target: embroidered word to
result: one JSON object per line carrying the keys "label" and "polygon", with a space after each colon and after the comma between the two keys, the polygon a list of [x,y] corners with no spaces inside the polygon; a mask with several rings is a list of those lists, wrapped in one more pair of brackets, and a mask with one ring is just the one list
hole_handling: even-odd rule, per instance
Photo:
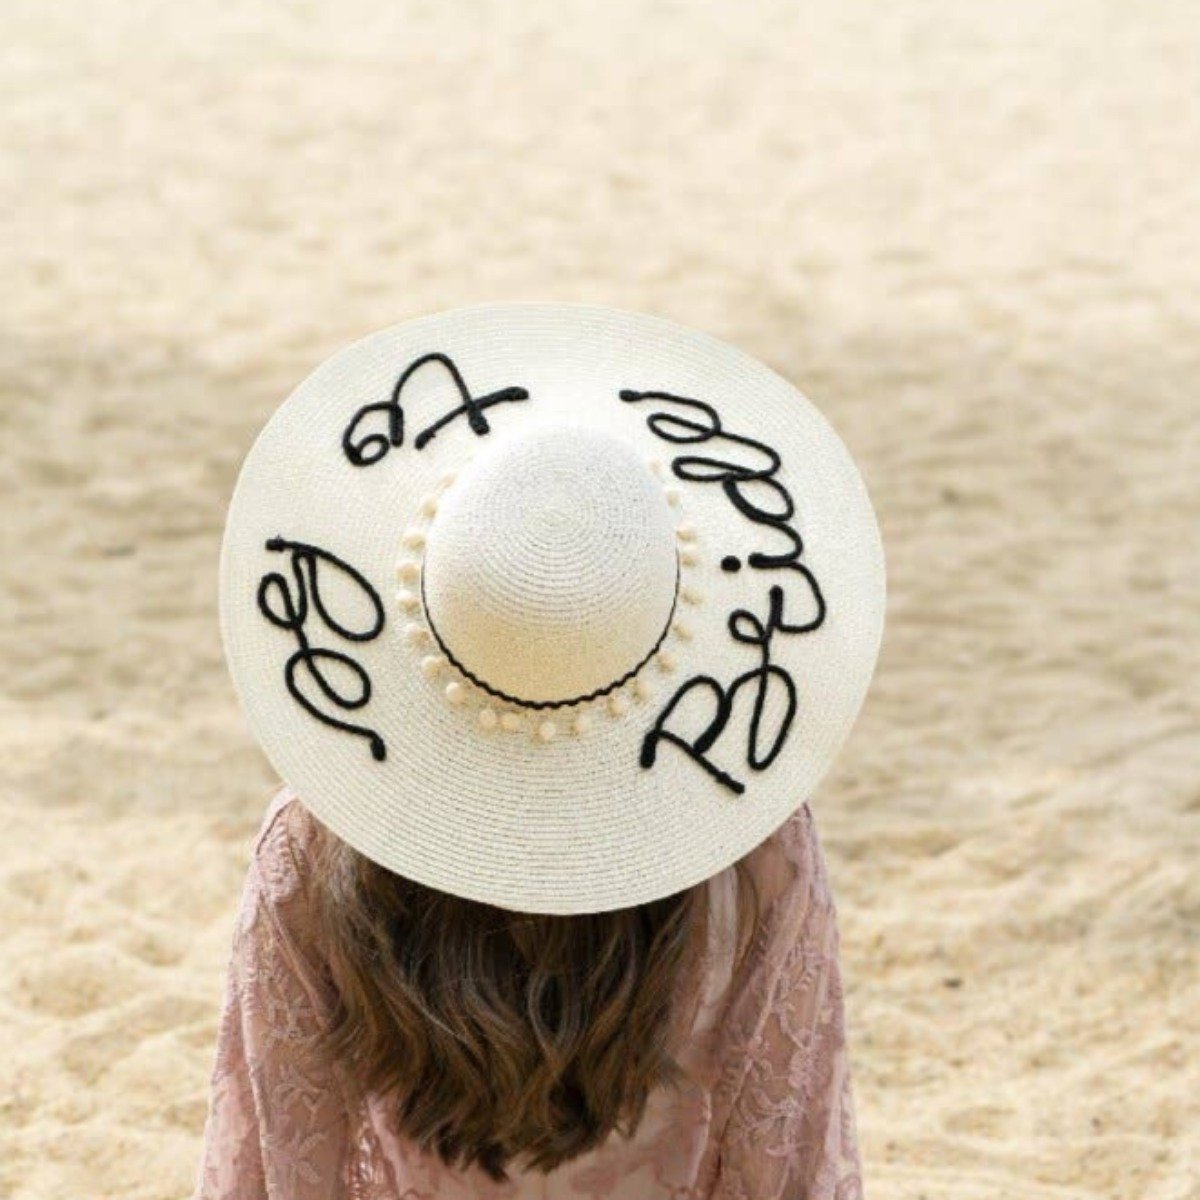
{"label": "embroidered word to", "polygon": [[357,467],[371,466],[386,456],[390,450],[404,444],[405,414],[402,402],[405,389],[418,372],[440,371],[447,374],[461,403],[421,430],[414,439],[415,450],[422,450],[444,427],[463,415],[477,437],[489,433],[490,426],[485,413],[487,409],[502,403],[521,401],[529,399],[529,392],[523,387],[507,387],[478,397],[472,396],[458,368],[451,358],[441,353],[430,353],[416,359],[401,373],[388,400],[368,404],[358,410],[343,432],[342,446],[347,459]]}
{"label": "embroidered word to", "polygon": [[[716,408],[704,401],[656,391],[644,392],[626,389],[619,394],[624,403],[652,402],[665,406],[647,417],[647,425],[659,438],[670,443],[702,448],[703,452],[682,452],[672,460],[672,471],[679,480],[719,486],[734,509],[771,542],[767,549],[757,549],[744,557],[746,567],[773,574],[765,617],[739,607],[730,613],[727,622],[730,638],[757,651],[758,663],[726,684],[704,673],[689,678],[671,696],[643,740],[639,761],[644,769],[654,767],[662,742],[680,749],[723,786],[738,795],[745,791],[745,783],[713,761],[709,754],[725,736],[743,694],[750,696],[750,711],[745,727],[745,760],[750,770],[763,771],[777,759],[791,731],[799,704],[794,678],[770,656],[776,635],[790,636],[812,632],[825,621],[826,603],[813,572],[800,560],[804,549],[802,537],[793,524],[796,504],[778,475],[782,462],[777,450],[755,439],[725,430]],[[678,721],[693,695],[707,702],[707,720],[700,732],[689,736],[679,731]],[[798,586],[806,596],[806,611],[800,620],[788,619],[784,610],[795,603],[786,589]],[[744,559],[727,553],[720,562],[724,572],[740,572]],[[771,703],[773,693],[781,698],[782,704]]]}
{"label": "embroidered word to", "polygon": [[[365,708],[373,694],[370,677],[360,663],[343,651],[314,646],[309,636],[312,625],[318,621],[328,633],[351,643],[365,643],[378,637],[385,624],[384,608],[378,593],[360,572],[330,552],[313,545],[274,537],[264,543],[268,551],[289,554],[291,578],[278,570],[264,574],[257,588],[257,604],[262,614],[272,624],[293,634],[298,646],[284,665],[285,686],[296,703],[325,725],[366,739],[373,759],[381,762],[386,756],[385,743],[374,729],[339,718],[336,712],[352,712]],[[365,600],[371,616],[365,627],[354,628],[334,616],[321,592],[321,579],[329,573],[339,574]],[[312,699],[299,684],[304,678],[318,695]]]}

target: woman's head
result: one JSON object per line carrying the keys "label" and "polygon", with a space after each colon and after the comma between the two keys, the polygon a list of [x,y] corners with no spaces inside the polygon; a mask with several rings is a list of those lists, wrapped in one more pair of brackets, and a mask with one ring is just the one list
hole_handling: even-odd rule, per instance
{"label": "woman's head", "polygon": [[[640,1123],[651,1090],[679,1082],[681,1070],[674,1056],[683,1029],[684,993],[696,977],[708,915],[704,885],[643,905],[610,912],[568,916],[519,913],[467,900],[417,884],[380,867],[319,826],[314,887],[336,1006],[320,1051],[331,1057],[353,1094],[381,1098],[394,1117],[397,1131],[454,1166],[477,1166],[499,1180],[511,1164],[545,1172],[600,1144],[612,1130],[630,1136]],[[754,920],[743,905],[743,938]]]}

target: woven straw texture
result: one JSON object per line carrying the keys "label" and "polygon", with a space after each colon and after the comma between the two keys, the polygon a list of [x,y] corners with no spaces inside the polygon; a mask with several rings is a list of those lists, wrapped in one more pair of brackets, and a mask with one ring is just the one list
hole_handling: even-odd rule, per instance
{"label": "woven straw texture", "polygon": [[481,462],[440,501],[422,565],[421,586],[431,630],[465,669],[503,694],[536,703],[562,704],[607,688],[641,666],[662,641],[676,607],[679,576],[675,521],[663,487],[627,442],[574,425],[564,425],[488,447]]}
{"label": "woven straw texture", "polygon": [[[623,907],[677,891],[717,872],[769,835],[817,786],[854,722],[876,661],[883,623],[884,575],[879,533],[861,478],[831,426],[790,384],[736,349],[657,319],[577,305],[496,305],[432,316],[372,336],[335,355],[304,382],[270,421],[248,456],[231,504],[221,566],[222,627],[230,666],[252,728],[277,769],[322,820],[361,851],[399,873],[456,894],[526,911],[577,912]],[[268,574],[280,572],[297,599],[303,588],[356,637],[372,626],[367,582],[383,601],[379,635],[352,642],[323,625],[311,601],[303,631],[310,648],[348,653],[354,664],[323,662],[323,678],[356,707],[334,705],[303,662],[293,676],[307,706],[285,685],[296,634],[265,617],[255,598]],[[384,446],[389,411],[363,407],[387,402],[407,368],[431,353],[446,356],[473,397],[511,395],[480,412],[486,434],[464,412],[421,437],[462,403],[444,360],[418,368],[402,387],[403,437]],[[770,632],[770,589],[779,587],[784,625],[814,623],[821,601],[808,576],[787,566],[753,567],[756,553],[780,560],[791,543],[761,514],[782,518],[787,507],[827,611],[810,633]],[[487,688],[535,702],[579,695],[636,669],[671,616],[676,555],[663,542],[673,532],[679,547],[678,613],[656,654],[618,689],[560,711],[500,702]],[[675,741],[660,741],[649,766],[644,741],[680,687],[698,675],[716,682],[687,693],[665,726],[693,745],[711,724],[710,771]],[[357,574],[321,561],[315,582],[266,544],[276,537],[327,551]],[[698,409],[634,392],[663,393],[712,405],[722,435],[697,440]],[[412,585],[425,582],[443,648],[466,670],[444,662]],[[730,493],[729,476],[767,472],[775,454],[780,466]],[[766,647],[732,635],[732,613],[743,633],[768,629]],[[772,670],[733,692],[733,682],[765,662]],[[339,729],[313,714],[313,707],[361,730]],[[730,697],[722,723],[716,685]]]}

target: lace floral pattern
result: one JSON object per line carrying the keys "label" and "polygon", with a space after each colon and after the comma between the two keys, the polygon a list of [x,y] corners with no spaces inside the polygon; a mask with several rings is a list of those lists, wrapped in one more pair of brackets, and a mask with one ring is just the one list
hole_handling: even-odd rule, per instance
{"label": "lace floral pattern", "polygon": [[742,1069],[719,1152],[719,1177],[711,1196],[725,1200],[808,1198],[862,1200],[862,1186],[857,1133],[847,1051],[837,921],[818,838],[806,807],[777,834],[783,854],[799,869],[791,885],[776,901],[761,965],[772,964],[773,981],[765,986],[754,1027],[744,1027],[740,1041],[725,1048]]}
{"label": "lace floral pattern", "polygon": [[301,939],[305,928],[299,876],[290,858],[283,804],[275,802],[259,839],[247,878],[237,922],[221,1020],[198,1195],[229,1200],[261,1200],[280,1196],[293,1200],[327,1200],[339,1192],[330,1182],[343,1173],[348,1143],[348,1113],[335,1082],[311,1060],[309,1051],[328,1002],[315,985],[318,975]]}
{"label": "lace floral pattern", "polygon": [[729,931],[717,898],[736,899],[732,869],[711,881],[708,942],[702,952],[695,1020],[682,1060],[690,1076],[685,1087],[653,1096],[635,1139],[614,1138],[549,1175],[519,1176],[500,1186],[478,1171],[454,1171],[393,1133],[382,1106],[353,1110],[310,1048],[331,1004],[303,888],[306,845],[314,827],[302,806],[286,791],[273,802],[256,843],[236,924],[195,1200],[653,1200],[861,1200],[863,1192],[846,1036],[837,921],[817,831],[807,804],[749,857],[762,908],[753,942],[735,972]]}

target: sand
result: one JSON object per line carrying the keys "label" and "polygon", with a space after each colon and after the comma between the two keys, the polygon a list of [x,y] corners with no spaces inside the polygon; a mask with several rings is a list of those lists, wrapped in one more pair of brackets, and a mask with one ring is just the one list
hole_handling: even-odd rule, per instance
{"label": "sand", "polygon": [[0,790],[0,1196],[21,1200],[181,1197],[193,1178],[234,903],[272,775],[243,727],[221,659],[214,608],[215,562],[227,496],[254,433],[295,382],[347,340],[421,312],[495,298],[573,299],[657,312],[743,344],[821,402],[860,462],[879,509],[890,561],[890,626],[875,689],[845,756],[815,802],[842,915],[844,966],[868,1194],[875,1200],[1179,1200],[1200,1195],[1200,555],[1200,248],[1195,4],[1036,3],[563,3],[47,4],[7,0],[0,71],[0,478],[3,482]]}

